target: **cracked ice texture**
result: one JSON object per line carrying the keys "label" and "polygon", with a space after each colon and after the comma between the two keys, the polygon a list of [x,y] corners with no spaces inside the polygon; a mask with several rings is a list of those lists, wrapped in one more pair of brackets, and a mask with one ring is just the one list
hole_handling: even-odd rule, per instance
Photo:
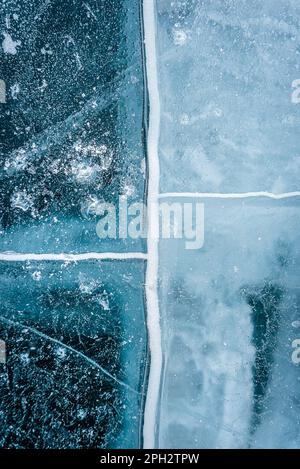
{"label": "cracked ice texture", "polygon": [[138,4],[126,0],[120,4],[119,0],[82,2],[78,0],[54,1],[42,3],[38,0],[14,1],[1,3],[0,35],[5,39],[0,44],[0,78],[6,81],[6,104],[0,106],[0,210],[1,234],[0,249],[27,252],[93,251],[122,250],[143,250],[144,243],[130,240],[116,241],[113,248],[111,240],[100,240],[96,233],[99,204],[104,201],[115,202],[121,193],[142,200],[144,190],[144,176],[141,166],[144,157],[143,134],[143,78]]}
{"label": "cracked ice texture", "polygon": [[227,192],[270,191],[275,193],[299,190],[300,144],[300,107],[291,102],[292,82],[300,77],[300,6],[297,0],[268,0],[264,1],[248,0],[164,0],[157,2],[158,18],[158,65],[162,113],[160,145],[161,176],[161,191]]}
{"label": "cracked ice texture", "polygon": [[137,447],[141,446],[140,429],[144,396],[145,364],[147,356],[147,344],[144,319],[142,280],[144,275],[144,264],[139,262],[93,261],[76,263],[40,262],[33,261],[24,263],[0,263],[1,288],[0,335],[6,344],[6,363],[0,363],[1,388],[0,419],[0,436],[1,448],[94,448]]}
{"label": "cracked ice texture", "polygon": [[[117,202],[119,194],[143,199],[145,177],[144,173],[143,110],[144,87],[142,69],[139,2],[112,0],[21,1],[9,0],[0,4],[0,79],[1,90],[0,123],[0,251],[18,251],[22,253],[45,254],[143,250],[144,242],[100,240],[96,233],[100,202]],[[0,336],[6,346],[6,363],[1,363],[0,444],[7,448],[87,448],[140,447],[143,402],[145,394],[147,347],[143,294],[144,262],[70,262],[31,261],[29,255],[25,262],[0,262],[1,287]]]}

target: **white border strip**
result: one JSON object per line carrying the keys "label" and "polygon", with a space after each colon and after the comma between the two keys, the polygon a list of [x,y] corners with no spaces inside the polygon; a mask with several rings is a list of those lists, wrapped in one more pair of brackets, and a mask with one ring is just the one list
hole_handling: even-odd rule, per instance
{"label": "white border strip", "polygon": [[188,198],[186,197],[195,198],[210,198],[233,199],[238,199],[260,197],[265,197],[275,199],[283,199],[295,197],[300,197],[300,191],[291,192],[276,194],[269,192],[261,191],[259,192],[233,193],[210,193],[188,192],[172,192],[160,193],[158,197],[161,199],[164,198],[172,198],[179,197]]}
{"label": "white border strip", "polygon": [[130,252],[120,253],[116,252],[98,253],[93,252],[89,253],[72,254],[60,253],[57,254],[53,253],[44,254],[28,253],[2,252],[0,255],[0,261],[9,261],[13,262],[18,261],[70,261],[97,260],[128,260],[133,259],[147,260],[147,254],[139,252]]}
{"label": "white border strip", "polygon": [[144,426],[143,430],[144,448],[154,448],[156,436],[156,423],[162,366],[162,354],[160,320],[157,285],[158,263],[159,210],[158,204],[159,184],[159,168],[158,145],[160,126],[160,101],[158,87],[156,55],[156,28],[154,0],[143,0],[143,17],[145,41],[146,69],[149,103],[149,119],[147,141],[148,175],[148,195],[147,199],[148,221],[148,258],[146,274],[146,282],[147,322],[151,360],[144,415]]}

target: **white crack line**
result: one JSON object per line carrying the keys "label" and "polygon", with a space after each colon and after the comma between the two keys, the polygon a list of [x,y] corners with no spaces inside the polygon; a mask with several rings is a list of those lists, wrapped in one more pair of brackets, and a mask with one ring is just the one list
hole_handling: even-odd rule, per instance
{"label": "white crack line", "polygon": [[28,253],[4,252],[0,252],[0,261],[7,261],[11,262],[20,261],[22,262],[27,261],[70,261],[99,260],[147,260],[147,254],[140,252],[128,252],[122,253],[116,252],[94,253],[96,252],[74,254],[60,253],[48,253],[46,254]]}
{"label": "white crack line", "polygon": [[146,283],[145,287],[147,308],[147,321],[150,355],[150,367],[144,415],[144,423],[143,432],[144,448],[154,448],[156,437],[156,425],[162,367],[162,353],[160,320],[157,285],[158,267],[159,209],[158,204],[159,182],[159,169],[158,146],[160,123],[160,101],[158,87],[156,52],[156,26],[154,0],[143,0],[143,22],[145,49],[145,59],[149,104],[149,120],[147,132],[148,190],[147,203],[148,235],[147,239],[148,249],[148,258],[146,274]]}
{"label": "white crack line", "polygon": [[158,194],[159,199],[168,198],[180,198],[178,197],[187,198],[211,198],[230,199],[234,199],[255,198],[264,197],[278,200],[296,197],[300,197],[300,191],[289,192],[276,194],[270,192],[264,191],[260,191],[256,192],[234,193],[211,193],[189,192],[167,192]]}

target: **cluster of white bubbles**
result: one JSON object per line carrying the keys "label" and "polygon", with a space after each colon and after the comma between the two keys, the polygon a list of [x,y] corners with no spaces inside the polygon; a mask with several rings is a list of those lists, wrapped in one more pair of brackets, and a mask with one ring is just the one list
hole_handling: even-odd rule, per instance
{"label": "cluster of white bubbles", "polygon": [[11,205],[13,209],[19,209],[25,212],[31,211],[32,216],[35,216],[34,204],[34,200],[32,196],[25,191],[27,190],[19,190],[21,191],[16,191],[12,194],[11,199]]}
{"label": "cluster of white bubbles", "polygon": [[25,170],[28,165],[28,161],[27,157],[26,152],[24,149],[20,149],[10,158],[8,158],[5,162],[4,166],[4,170],[12,173]]}
{"label": "cluster of white bubbles", "polygon": [[[98,288],[103,286],[101,282],[97,282],[96,280],[88,278],[87,276],[81,273],[80,275],[79,273],[79,288],[80,292],[85,294],[92,295]],[[95,301],[101,306],[104,311],[109,311],[110,309],[109,295],[107,291],[106,290],[102,288],[95,296]]]}
{"label": "cluster of white bubbles", "polygon": [[87,183],[92,181],[110,168],[113,160],[113,153],[105,144],[98,145],[94,143],[84,144],[79,141],[74,145],[75,157],[71,162],[70,174],[75,178],[78,183]]}

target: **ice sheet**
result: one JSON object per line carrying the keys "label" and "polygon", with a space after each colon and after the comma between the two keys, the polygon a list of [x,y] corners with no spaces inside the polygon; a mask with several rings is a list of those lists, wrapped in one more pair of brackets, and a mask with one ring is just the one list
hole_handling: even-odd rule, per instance
{"label": "ice sheet", "polygon": [[1,227],[0,250],[23,252],[71,252],[145,250],[144,240],[120,239],[98,239],[96,225],[100,218],[99,205],[103,202],[118,203],[119,196],[127,196],[132,201],[142,201],[144,193],[144,93],[142,51],[138,2],[101,1],[93,0],[86,2],[68,0],[62,5],[60,1],[46,2],[34,0],[2,2],[0,9],[0,77],[6,84],[6,102],[0,105],[0,195]]}
{"label": "ice sheet", "polygon": [[298,282],[300,270],[299,231],[299,201],[275,201],[252,199],[248,200],[202,200],[205,204],[205,240],[203,248],[197,251],[186,251],[183,240],[164,240],[160,246],[160,302],[165,363],[160,414],[159,443],[161,447],[191,448],[300,447],[299,370],[292,360],[293,349],[292,342],[300,332],[294,327],[299,318],[299,293]]}
{"label": "ice sheet", "polygon": [[298,190],[300,109],[292,99],[292,93],[297,94],[297,86],[292,89],[292,83],[300,77],[299,62],[299,25],[300,13],[299,2],[292,0],[268,0],[263,2],[255,0],[203,0],[158,0],[157,5],[158,67],[162,114],[160,143],[161,191],[229,192],[268,191],[276,193]]}
{"label": "ice sheet", "polygon": [[6,344],[6,363],[1,364],[0,442],[2,447],[17,448],[87,448],[140,447],[142,438],[141,429],[146,388],[147,335],[145,326],[143,285],[144,273],[144,261],[100,261],[64,262],[38,261],[0,263],[1,292],[0,335]]}

